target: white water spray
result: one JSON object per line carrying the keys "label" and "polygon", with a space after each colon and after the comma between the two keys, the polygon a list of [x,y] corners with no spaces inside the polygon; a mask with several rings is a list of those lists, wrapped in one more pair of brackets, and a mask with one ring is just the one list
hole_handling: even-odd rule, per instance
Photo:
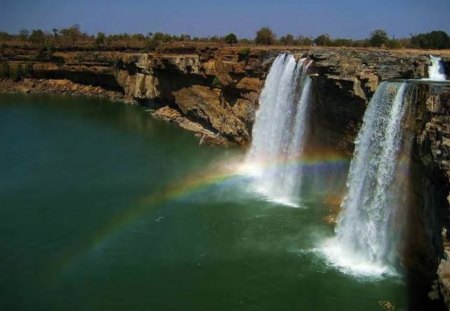
{"label": "white water spray", "polygon": [[439,81],[445,81],[446,77],[444,67],[441,58],[430,55],[431,64],[432,65],[428,67],[428,72],[429,76],[428,80]]}
{"label": "white water spray", "polygon": [[347,272],[364,275],[378,275],[394,272],[393,265],[397,255],[397,242],[399,232],[395,230],[393,226],[395,216],[400,207],[398,200],[398,191],[401,191],[401,185],[396,185],[395,182],[403,138],[402,122],[404,118],[407,105],[404,101],[406,83],[395,83],[383,82],[376,91],[365,113],[362,127],[356,140],[356,145],[347,181],[347,195],[342,204],[342,211],[336,229],[336,238],[329,241],[325,247],[324,253],[332,263]]}
{"label": "white water spray", "polygon": [[260,107],[257,112],[253,129],[253,140],[245,162],[246,171],[254,177],[254,185],[257,191],[262,193],[270,199],[287,205],[298,206],[298,201],[301,184],[301,167],[298,163],[302,152],[307,129],[306,123],[309,107],[311,88],[311,80],[306,74],[309,63],[305,58],[298,61],[291,55],[287,54],[281,54],[275,60],[268,75],[260,97]]}

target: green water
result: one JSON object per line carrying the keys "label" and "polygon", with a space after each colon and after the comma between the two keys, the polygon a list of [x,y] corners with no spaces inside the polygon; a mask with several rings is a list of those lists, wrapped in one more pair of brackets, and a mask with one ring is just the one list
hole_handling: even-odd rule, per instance
{"label": "green water", "polygon": [[238,176],[224,179],[219,169],[208,169],[219,163],[226,163],[241,155],[240,151],[200,145],[194,136],[174,126],[151,119],[143,109],[93,99],[47,96],[0,95],[0,310],[381,310],[377,301],[388,300],[405,309],[406,286],[402,277],[392,277],[376,280],[351,277],[328,265],[315,250],[324,239],[333,235],[333,229],[322,221],[328,210],[319,196],[311,196],[305,208],[289,208],[270,203],[248,190],[248,180]]}

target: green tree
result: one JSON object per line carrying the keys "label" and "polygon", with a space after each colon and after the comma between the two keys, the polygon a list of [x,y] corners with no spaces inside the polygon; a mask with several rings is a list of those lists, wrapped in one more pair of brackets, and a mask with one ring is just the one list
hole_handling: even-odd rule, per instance
{"label": "green tree", "polygon": [[82,34],[80,30],[80,26],[77,24],[76,24],[72,26],[71,27],[60,30],[60,33],[64,39],[68,41],[72,44],[74,44],[82,35]]}
{"label": "green tree", "polygon": [[445,31],[433,31],[432,32],[420,34],[411,37],[411,42],[414,47],[432,49],[443,49],[450,48],[450,38]]}
{"label": "green tree", "polygon": [[10,75],[10,67],[8,63],[9,62],[0,62],[0,77],[3,78],[8,78]]}
{"label": "green tree", "polygon": [[381,47],[387,43],[389,39],[386,31],[380,29],[376,29],[378,30],[373,31],[369,39],[370,45],[374,47]]}
{"label": "green tree", "polygon": [[29,35],[29,39],[32,43],[37,44],[43,44],[45,41],[45,34],[42,30],[38,29],[39,30],[32,30],[31,34]]}
{"label": "green tree", "polygon": [[314,43],[317,45],[323,46],[327,46],[331,45],[332,40],[329,34],[323,34],[314,39]]}
{"label": "green tree", "polygon": [[105,41],[106,37],[104,33],[102,32],[98,32],[97,35],[96,39],[96,43],[97,45],[101,45],[105,44]]}
{"label": "green tree", "polygon": [[0,30],[0,41],[5,41],[10,39],[12,37],[6,32],[1,32]]}
{"label": "green tree", "polygon": [[342,46],[348,47],[353,45],[353,41],[351,39],[337,38],[332,41],[331,45],[335,46],[344,47]]}
{"label": "green tree", "polygon": [[255,41],[256,44],[269,45],[270,45],[274,44],[276,40],[276,36],[273,32],[269,27],[263,27],[257,31]]}
{"label": "green tree", "polygon": [[287,34],[287,35],[280,37],[279,41],[283,44],[286,45],[293,45],[294,43],[294,38],[292,34]]}
{"label": "green tree", "polygon": [[22,41],[26,41],[27,40],[29,35],[29,31],[27,29],[23,29],[19,31],[19,37]]}
{"label": "green tree", "polygon": [[231,45],[234,44],[238,42],[237,37],[234,33],[228,33],[230,34],[226,35],[224,39],[226,43]]}
{"label": "green tree", "polygon": [[299,35],[296,40],[299,45],[307,46],[311,46],[313,42],[313,41],[310,37],[302,36],[304,35]]}

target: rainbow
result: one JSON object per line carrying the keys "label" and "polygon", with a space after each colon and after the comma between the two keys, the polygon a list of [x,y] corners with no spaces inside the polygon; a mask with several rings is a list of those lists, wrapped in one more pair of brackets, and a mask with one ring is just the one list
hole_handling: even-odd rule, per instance
{"label": "rainbow", "polygon": [[[86,254],[98,248],[110,238],[120,232],[153,209],[157,208],[168,202],[186,197],[194,193],[235,178],[240,178],[246,175],[248,167],[243,167],[243,160],[241,155],[239,158],[231,160],[226,163],[218,163],[197,174],[171,184],[161,191],[154,193],[139,200],[134,206],[129,208],[121,214],[112,219],[107,225],[101,228],[89,239],[84,242],[81,247],[72,250],[64,255],[56,271],[60,271],[69,265],[76,258]],[[328,150],[320,150],[313,153],[306,154],[302,159],[298,159],[268,161],[264,163],[258,163],[258,167],[266,169],[274,169],[284,166],[298,166],[318,168],[342,167],[342,165],[348,165],[350,159],[345,155]]]}

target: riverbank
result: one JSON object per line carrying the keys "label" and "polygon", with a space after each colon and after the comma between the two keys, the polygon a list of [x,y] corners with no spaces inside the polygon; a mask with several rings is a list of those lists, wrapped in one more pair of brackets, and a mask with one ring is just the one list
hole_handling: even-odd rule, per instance
{"label": "riverbank", "polygon": [[128,104],[136,104],[137,102],[130,97],[126,96],[122,92],[107,90],[98,86],[86,85],[78,84],[66,79],[59,80],[55,79],[38,79],[26,78],[19,81],[15,81],[8,79],[0,79],[0,92],[5,93],[22,93],[37,94],[41,93],[50,94],[56,94],[93,97],[107,99],[116,102],[122,102]]}
{"label": "riverbank", "polygon": [[[19,81],[13,81],[9,79],[0,79],[0,93],[40,94],[55,94],[75,96],[84,96],[105,99],[115,102],[119,102],[130,105],[136,105],[140,103],[131,97],[126,95],[121,92],[108,90],[98,86],[85,85],[76,83],[66,79],[61,80],[55,79],[38,79],[26,78]],[[154,118],[174,123],[184,129],[194,133],[199,139],[199,144],[208,144],[226,146],[232,145],[226,139],[206,129],[194,122],[183,116],[178,110],[165,106],[160,109],[152,110],[151,115]]]}

